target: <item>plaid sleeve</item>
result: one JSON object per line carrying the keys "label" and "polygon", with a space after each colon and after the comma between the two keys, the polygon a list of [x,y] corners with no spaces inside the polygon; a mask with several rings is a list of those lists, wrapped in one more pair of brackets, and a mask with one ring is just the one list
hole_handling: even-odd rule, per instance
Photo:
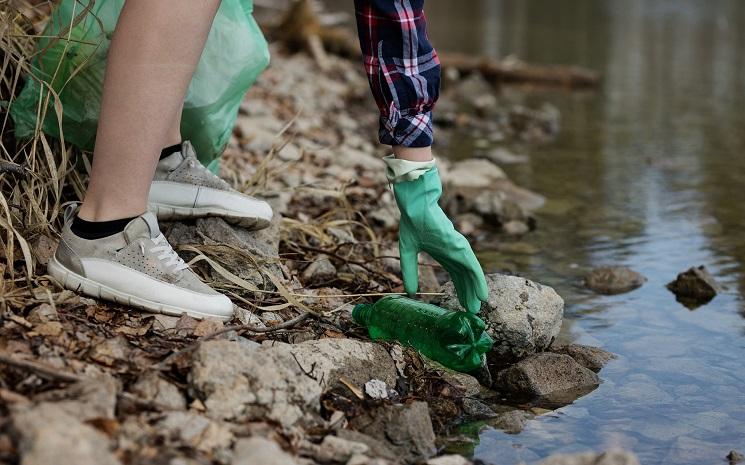
{"label": "plaid sleeve", "polygon": [[355,0],[356,18],[359,38],[364,60],[364,65],[373,95],[380,111],[380,143],[413,147],[429,147],[433,141],[432,117],[431,113],[439,94],[440,78],[440,66],[438,56],[427,38],[425,17],[423,9],[424,0]]}

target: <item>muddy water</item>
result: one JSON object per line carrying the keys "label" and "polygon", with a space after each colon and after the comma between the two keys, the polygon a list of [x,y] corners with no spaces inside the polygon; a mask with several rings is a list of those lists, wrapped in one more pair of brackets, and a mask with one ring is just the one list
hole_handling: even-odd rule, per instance
{"label": "muddy water", "polygon": [[[531,462],[552,453],[622,446],[635,451],[643,464],[684,464],[719,463],[731,448],[745,449],[745,147],[745,3],[740,1],[566,0],[468,1],[429,0],[430,35],[438,49],[500,56],[514,54],[526,60],[545,63],[575,63],[595,68],[604,74],[603,89],[589,94],[507,88],[501,99],[531,105],[549,101],[562,111],[562,131],[556,143],[545,147],[515,147],[529,156],[529,163],[504,167],[513,180],[548,197],[547,207],[537,213],[538,229],[518,242],[506,242],[494,250],[480,250],[480,259],[490,271],[507,269],[555,287],[566,300],[566,316],[561,339],[604,347],[620,356],[600,373],[604,383],[594,392],[571,405],[529,421],[523,432],[512,436],[486,426],[477,433],[473,454],[486,463],[513,464],[522,460]],[[681,270],[703,263],[727,289],[709,304],[692,311],[679,304],[664,286]],[[649,277],[647,284],[637,291],[613,297],[598,296],[581,288],[581,277],[589,268],[606,264],[627,265]]]}

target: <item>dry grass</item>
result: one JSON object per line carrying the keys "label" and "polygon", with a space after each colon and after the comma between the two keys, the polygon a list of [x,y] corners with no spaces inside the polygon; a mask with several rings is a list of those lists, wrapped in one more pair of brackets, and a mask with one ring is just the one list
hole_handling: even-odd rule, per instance
{"label": "dry grass", "polygon": [[[84,174],[75,168],[72,162],[75,152],[61,140],[50,139],[38,130],[32,139],[24,141],[16,141],[13,134],[13,126],[7,110],[19,93],[25,78],[29,75],[29,65],[34,55],[35,34],[51,6],[46,2],[33,5],[23,1],[0,1],[0,47],[2,51],[0,70],[0,100],[3,106],[0,145],[0,252],[6,262],[2,264],[3,282],[0,291],[0,307],[1,311],[18,310],[40,301],[54,301],[47,277],[39,274],[38,258],[34,253],[33,244],[43,236],[52,237],[58,233],[60,225],[60,213],[65,202],[79,199],[83,193]],[[38,111],[38,120],[42,121],[48,106],[45,102],[52,101],[61,113],[56,93],[46,87]]]}

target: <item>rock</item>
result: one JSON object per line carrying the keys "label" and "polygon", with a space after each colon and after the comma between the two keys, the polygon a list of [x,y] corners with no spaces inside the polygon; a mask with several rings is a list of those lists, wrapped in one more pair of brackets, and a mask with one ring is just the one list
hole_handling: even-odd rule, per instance
{"label": "rock", "polygon": [[[347,465],[356,457],[362,455],[376,457],[382,460],[400,463],[400,459],[390,443],[384,439],[378,439],[367,434],[348,429],[340,429],[336,432],[338,437],[351,441],[364,444],[370,448],[368,454],[357,454],[351,458]],[[357,460],[363,464],[367,464],[359,458]]]}
{"label": "rock", "polygon": [[314,455],[315,459],[323,463],[329,462],[340,463],[345,463],[353,456],[359,454],[363,455],[369,453],[370,447],[364,443],[352,441],[335,436],[330,435],[325,437]]}
{"label": "rock", "polygon": [[468,416],[471,419],[479,419],[492,418],[498,415],[490,407],[479,400],[467,397],[461,399],[461,405],[464,414]]}
{"label": "rock", "polygon": [[605,266],[593,269],[585,278],[585,283],[586,287],[601,294],[610,295],[625,293],[640,287],[648,280],[643,275],[624,266]]}
{"label": "rock", "polygon": [[59,316],[55,308],[47,303],[43,303],[32,309],[26,319],[33,324],[40,324],[50,322],[54,322],[59,321]]}
{"label": "rock", "polygon": [[351,427],[382,441],[386,441],[401,459],[407,462],[414,462],[432,457],[436,452],[435,438],[427,402],[415,401],[409,404],[397,405],[383,405],[368,411],[350,420]]}
{"label": "rock", "polygon": [[483,154],[483,157],[495,163],[500,164],[512,164],[525,163],[530,159],[524,155],[519,155],[515,154],[504,148],[497,148]]}
{"label": "rock", "polygon": [[493,187],[496,181],[507,179],[506,174],[496,165],[488,160],[471,158],[454,163],[443,177],[443,183],[450,187],[455,188],[463,187],[479,189],[488,189]]}
{"label": "rock", "polygon": [[173,384],[160,377],[157,372],[149,372],[142,376],[138,380],[132,387],[132,392],[137,394],[146,400],[154,403],[166,409],[175,410],[186,409],[186,399],[179,389]]}
{"label": "rock", "polygon": [[307,286],[327,286],[330,281],[334,280],[337,276],[337,269],[326,256],[321,256],[309,265],[304,271],[302,275],[303,283]]}
{"label": "rock", "polygon": [[227,425],[212,420],[202,415],[192,411],[174,411],[167,414],[156,426],[162,435],[174,437],[179,441],[204,452],[210,452],[217,448],[228,448],[233,440],[233,435]]}
{"label": "rock", "polygon": [[160,314],[152,314],[153,320],[153,329],[159,331],[166,331],[174,329],[178,323],[179,319],[178,317]]}
{"label": "rock", "polygon": [[516,397],[547,397],[553,394],[560,395],[570,391],[584,391],[591,390],[599,384],[600,380],[594,372],[582,366],[569,356],[551,353],[540,353],[527,358],[498,373],[495,385]]}
{"label": "rock", "polygon": [[[490,363],[500,365],[515,361],[547,348],[558,335],[562,322],[564,301],[552,288],[520,277],[489,273],[486,277],[489,290],[489,299],[482,307],[482,317],[487,325],[487,332],[496,342],[489,356]],[[447,295],[434,298],[434,303],[450,310],[461,310],[452,281],[444,285],[440,290]]]}
{"label": "rock", "polygon": [[[395,465],[394,462],[385,459],[379,458],[371,458],[363,454],[356,454],[350,458],[346,465]],[[395,462],[396,463],[400,462]]]}
{"label": "rock", "polygon": [[576,344],[570,344],[564,346],[554,347],[550,350],[555,353],[568,355],[581,365],[595,372],[599,372],[609,361],[615,359],[615,355],[600,348]]}
{"label": "rock", "polygon": [[44,402],[13,413],[12,418],[13,431],[18,438],[18,451],[22,465],[120,465],[119,461],[110,450],[108,438],[92,427],[82,422],[57,404]]}
{"label": "rock", "polygon": [[559,454],[553,455],[539,462],[539,465],[639,465],[639,462],[633,453],[623,450],[610,450],[599,454],[593,453],[584,453],[567,455],[563,454]]}
{"label": "rock", "polygon": [[451,92],[455,100],[461,102],[465,103],[475,108],[483,108],[483,96],[489,96],[494,97],[494,87],[479,73],[472,73],[464,79],[459,80],[453,88]]}
{"label": "rock", "polygon": [[525,222],[518,220],[512,220],[502,225],[502,231],[506,234],[516,236],[527,234],[530,230],[530,228]]}
{"label": "rock", "polygon": [[298,465],[294,457],[281,449],[275,442],[268,439],[255,436],[238,440],[235,445],[231,465]]}
{"label": "rock", "polygon": [[721,289],[719,285],[710,274],[704,265],[693,267],[686,271],[679,274],[675,280],[667,284],[667,288],[676,295],[678,301],[690,308],[695,308],[712,300]]}
{"label": "rock", "polygon": [[455,371],[429,359],[422,358],[427,367],[435,371],[439,379],[441,379],[449,384],[456,389],[462,392],[463,397],[472,397],[478,395],[482,389],[481,385],[477,379],[468,374]]}
{"label": "rock", "polygon": [[393,229],[400,223],[400,212],[394,204],[385,204],[368,213],[367,218],[371,219],[382,226],[386,229]]}
{"label": "rock", "polygon": [[472,462],[460,455],[446,455],[431,459],[426,462],[426,465],[472,465]]}
{"label": "rock", "polygon": [[[221,218],[215,217],[196,219],[196,228],[176,221],[167,231],[167,237],[170,243],[175,246],[185,244],[226,245],[247,253],[260,265],[276,276],[282,276],[282,271],[279,265],[278,249],[279,245],[279,226],[281,222],[281,216],[276,211],[268,228],[257,231],[251,231],[228,223]],[[267,282],[262,273],[253,266],[247,266],[246,257],[236,254],[224,254],[226,268],[241,278],[253,284],[261,289],[273,289],[273,285]]]}
{"label": "rock", "polygon": [[390,356],[382,345],[350,339],[327,338],[292,345],[281,343],[266,344],[255,350],[231,341],[217,340],[204,342],[195,350],[192,368],[189,376],[190,388],[194,395],[203,401],[209,415],[216,418],[236,418],[265,416],[286,426],[290,426],[300,421],[317,422],[321,392],[341,378],[360,387],[371,379],[379,379],[389,385],[396,385],[396,368]]}
{"label": "rock", "polygon": [[388,398],[388,394],[387,387],[386,383],[380,380],[374,379],[369,381],[364,385],[365,393],[373,399],[383,399]]}
{"label": "rock", "polygon": [[737,463],[741,462],[745,460],[745,456],[742,454],[735,450],[731,450],[726,457],[730,464],[733,465]]}
{"label": "rock", "polygon": [[501,430],[508,434],[518,434],[522,431],[527,420],[531,418],[531,415],[526,412],[519,410],[512,410],[512,411],[501,413],[494,419],[489,421],[489,425],[493,427]]}
{"label": "rock", "polygon": [[109,376],[100,376],[95,379],[81,381],[64,389],[46,392],[37,396],[36,399],[40,401],[54,402],[54,405],[80,421],[88,421],[96,419],[114,419],[119,387],[118,381],[114,378]]}
{"label": "rock", "polygon": [[483,217],[474,213],[463,213],[455,217],[453,221],[458,231],[465,235],[472,235],[478,231],[482,227],[484,223]]}
{"label": "rock", "polygon": [[119,335],[112,338],[108,338],[103,340],[99,343],[92,346],[88,354],[91,359],[106,366],[112,366],[116,363],[125,360],[131,351],[128,340],[123,336]]}
{"label": "rock", "polygon": [[531,143],[544,143],[552,141],[559,132],[560,111],[549,104],[544,104],[541,109],[531,109],[521,106],[515,106],[510,109],[507,115],[508,121],[508,127],[514,137],[523,141]]}

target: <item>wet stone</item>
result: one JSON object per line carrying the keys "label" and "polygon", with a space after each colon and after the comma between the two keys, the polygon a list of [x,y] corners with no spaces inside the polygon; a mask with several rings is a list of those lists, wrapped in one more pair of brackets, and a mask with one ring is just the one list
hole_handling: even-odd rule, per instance
{"label": "wet stone", "polygon": [[605,266],[593,269],[585,278],[585,283],[586,287],[601,294],[611,295],[623,293],[639,288],[646,282],[647,278],[625,266]]}
{"label": "wet stone", "polygon": [[745,461],[745,456],[737,451],[735,450],[731,450],[726,457],[730,464],[733,465],[743,461]]}
{"label": "wet stone", "polygon": [[581,365],[595,372],[599,372],[608,362],[616,358],[615,355],[600,348],[576,344],[570,344],[564,346],[554,347],[550,350],[555,353],[568,355]]}
{"label": "wet stone", "polygon": [[522,431],[527,420],[533,416],[528,413],[520,410],[512,410],[512,411],[501,413],[494,419],[489,421],[489,425],[493,427],[501,430],[508,434],[518,434]]}
{"label": "wet stone", "polygon": [[667,288],[676,295],[677,300],[687,307],[692,309],[711,301],[721,289],[720,287],[708,271],[705,266],[702,265],[697,267],[693,267],[686,271],[679,274],[675,280],[667,284]]}
{"label": "wet stone", "polygon": [[461,404],[463,411],[463,413],[472,419],[482,419],[496,417],[497,413],[493,411],[490,407],[479,400],[467,397],[465,397],[461,400]]}
{"label": "wet stone", "polygon": [[[562,324],[564,301],[550,286],[544,286],[521,277],[493,273],[486,276],[489,293],[488,301],[482,305],[481,315],[487,326],[487,332],[494,340],[494,346],[488,357],[491,364],[503,366],[549,347],[558,334]],[[432,303],[451,310],[462,310],[453,285],[450,281],[442,287],[441,292],[445,293],[445,297],[436,297]]]}
{"label": "wet stone", "polygon": [[540,465],[639,465],[639,461],[633,453],[623,450],[610,450],[599,454],[593,453],[567,454],[557,454],[549,457],[538,464]]}
{"label": "wet stone", "polygon": [[473,463],[461,455],[447,455],[431,459],[426,462],[426,465],[470,465]]}
{"label": "wet stone", "polygon": [[562,401],[565,393],[576,391],[580,394],[599,385],[600,380],[594,372],[584,367],[567,355],[548,353],[540,353],[527,358],[498,373],[495,386],[518,398],[533,397],[548,397],[553,394],[562,395]]}

